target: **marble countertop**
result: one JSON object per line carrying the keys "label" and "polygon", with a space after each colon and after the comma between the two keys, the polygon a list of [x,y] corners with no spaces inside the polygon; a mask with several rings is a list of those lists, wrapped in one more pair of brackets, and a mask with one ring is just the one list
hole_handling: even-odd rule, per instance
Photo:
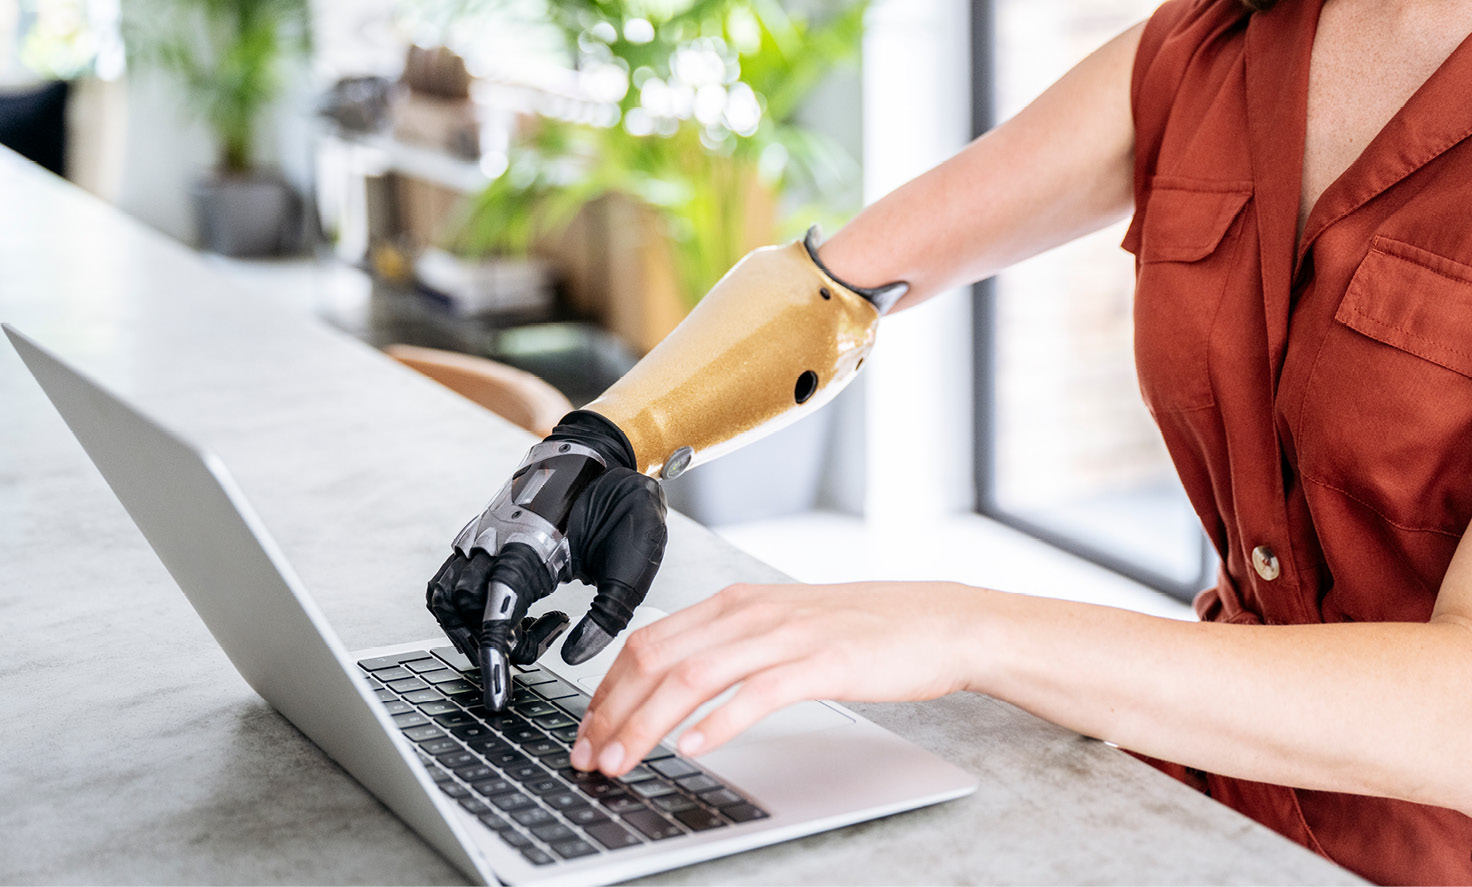
{"label": "marble countertop", "polygon": [[[463,883],[463,877],[246,686],[233,669],[7,343],[0,349],[0,692],[6,710],[0,757],[0,883]],[[482,507],[532,441],[530,436],[388,360],[382,354],[264,296],[234,288],[194,254],[0,148],[0,316],[153,414],[219,453],[350,650],[436,634],[421,591],[463,521]],[[1350,883],[1354,876],[1114,750],[983,696],[959,694],[926,703],[852,706],[863,714],[978,775],[982,787],[961,800],[648,878],[653,883]],[[670,611],[737,581],[773,581],[779,574],[675,514],[668,554],[650,601]]]}

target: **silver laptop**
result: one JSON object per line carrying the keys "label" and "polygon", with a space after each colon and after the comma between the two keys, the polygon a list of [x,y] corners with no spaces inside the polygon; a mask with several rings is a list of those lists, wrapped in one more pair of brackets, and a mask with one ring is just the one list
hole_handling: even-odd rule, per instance
{"label": "silver laptop", "polygon": [[[593,688],[618,651],[616,645],[582,666],[568,666],[554,653],[517,674],[512,711],[497,717],[479,707],[478,673],[441,638],[348,653],[217,457],[156,423],[8,325],[3,326],[13,345],[240,674],[257,692],[474,881],[489,883],[614,882],[967,795],[976,788],[976,778],[836,704],[808,701],[776,713],[728,745],[697,759],[685,759],[662,746],[622,781],[579,772],[567,766],[569,741]],[[642,607],[634,626],[663,615]],[[558,606],[554,593],[538,609]]]}

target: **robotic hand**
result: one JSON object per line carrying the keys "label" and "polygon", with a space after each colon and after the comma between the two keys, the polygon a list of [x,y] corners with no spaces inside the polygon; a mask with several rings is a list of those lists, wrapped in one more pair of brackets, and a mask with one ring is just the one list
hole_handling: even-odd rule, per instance
{"label": "robotic hand", "polygon": [[664,494],[656,478],[669,478],[797,420],[832,399],[853,377],[871,349],[879,319],[909,287],[901,282],[870,290],[840,283],[817,259],[814,230],[802,242],[756,250],[736,265],[667,338],[594,402],[564,418],[547,439],[532,448],[492,503],[456,536],[453,553],[429,583],[426,603],[454,645],[482,669],[485,704],[492,711],[504,710],[511,697],[510,664],[530,664],[545,652],[571,621],[561,612],[528,619],[527,608],[572,577],[596,586],[596,600],[562,645],[563,660],[576,665],[596,655],[624,628],[647,593],[662,560],[666,539]]}

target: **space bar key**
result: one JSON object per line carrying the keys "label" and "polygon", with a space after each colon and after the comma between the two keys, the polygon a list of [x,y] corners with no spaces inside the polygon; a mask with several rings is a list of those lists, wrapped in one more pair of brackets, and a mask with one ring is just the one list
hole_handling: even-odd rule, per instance
{"label": "space bar key", "polygon": [[642,840],[616,823],[611,821],[583,827],[584,831],[605,847],[610,850],[639,845]]}

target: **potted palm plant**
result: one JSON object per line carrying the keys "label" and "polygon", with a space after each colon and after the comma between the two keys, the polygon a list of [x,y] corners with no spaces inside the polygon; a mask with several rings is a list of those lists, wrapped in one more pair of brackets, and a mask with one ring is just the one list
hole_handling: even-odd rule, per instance
{"label": "potted palm plant", "polygon": [[[583,122],[544,120],[507,157],[507,170],[474,199],[450,246],[463,257],[525,253],[538,238],[571,224],[591,206],[603,206],[610,238],[601,261],[610,267],[638,251],[662,253],[666,271],[646,274],[626,296],[647,300],[662,281],[673,287],[677,308],[629,344],[644,351],[665,334],[749,249],[800,234],[809,224],[847,217],[855,208],[858,165],[831,139],[800,122],[799,109],[823,77],[858,54],[867,3],[844,0],[808,4],[820,14],[804,17],[766,0],[698,0],[658,4],[646,0],[567,0],[546,5],[546,15],[562,32],[581,79],[588,82],[602,106],[582,113]],[[709,524],[795,512],[815,505],[827,449],[829,415],[809,420],[668,484],[671,504]]]}
{"label": "potted palm plant", "polygon": [[282,252],[296,238],[300,225],[300,205],[288,183],[276,172],[256,165],[257,137],[265,117],[285,91],[290,65],[306,56],[311,44],[309,0],[126,0],[124,37],[129,59],[140,67],[152,68],[174,79],[186,98],[189,112],[207,125],[217,144],[216,166],[192,187],[200,247],[234,257]]}
{"label": "potted palm plant", "polygon": [[[545,6],[545,20],[560,31],[581,79],[591,83],[596,112],[581,114],[581,122],[545,118],[509,154],[506,171],[471,201],[461,224],[453,229],[449,250],[465,258],[524,254],[533,242],[568,225],[589,206],[611,200],[634,203],[653,223],[682,305],[669,320],[670,327],[750,248],[800,233],[809,224],[841,218],[853,210],[840,195],[852,195],[858,166],[833,140],[798,122],[798,109],[820,80],[834,68],[857,57],[866,3],[843,0],[826,3],[826,16],[805,18],[764,0],[695,0],[683,3],[595,0],[565,0]],[[651,340],[630,342],[643,350],[669,329],[653,329]]]}

